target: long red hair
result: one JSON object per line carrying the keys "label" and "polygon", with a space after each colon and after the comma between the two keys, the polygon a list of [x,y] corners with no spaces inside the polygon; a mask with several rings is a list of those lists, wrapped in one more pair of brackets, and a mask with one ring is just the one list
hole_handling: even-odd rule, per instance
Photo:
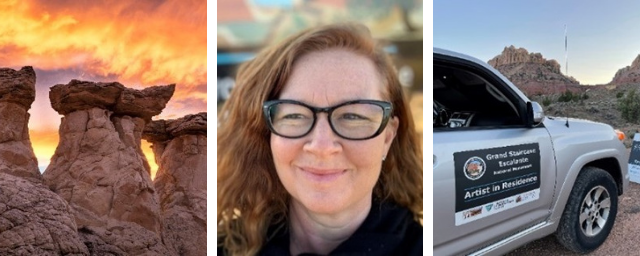
{"label": "long red hair", "polygon": [[217,143],[217,171],[218,207],[217,216],[219,245],[232,255],[253,255],[259,252],[267,237],[267,229],[275,224],[286,225],[290,197],[277,176],[270,148],[270,133],[262,116],[261,108],[264,102],[278,97],[291,73],[294,64],[299,57],[307,53],[332,48],[346,49],[370,58],[385,81],[386,93],[385,97],[393,104],[393,115],[400,119],[396,137],[383,164],[380,178],[374,189],[374,197],[392,202],[410,209],[416,220],[422,219],[423,185],[422,151],[406,96],[399,82],[396,71],[389,57],[371,36],[369,30],[362,25],[349,23],[330,25],[303,31],[271,47],[265,49],[252,60],[240,66],[231,96],[219,112]]}

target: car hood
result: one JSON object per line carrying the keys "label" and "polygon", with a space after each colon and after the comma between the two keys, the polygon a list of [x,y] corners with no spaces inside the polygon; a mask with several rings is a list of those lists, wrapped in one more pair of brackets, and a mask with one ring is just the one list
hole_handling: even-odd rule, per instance
{"label": "car hood", "polygon": [[594,143],[605,142],[610,142],[622,145],[613,129],[610,125],[593,121],[573,118],[559,117],[548,117],[542,122],[554,141],[559,140],[566,140],[564,139],[572,140],[572,144],[586,143],[590,142]]}
{"label": "car hood", "polygon": [[546,127],[557,127],[561,126],[569,129],[573,128],[579,130],[585,128],[595,129],[602,130],[613,130],[613,127],[607,124],[594,121],[590,120],[575,118],[561,117],[547,116],[543,122]]}

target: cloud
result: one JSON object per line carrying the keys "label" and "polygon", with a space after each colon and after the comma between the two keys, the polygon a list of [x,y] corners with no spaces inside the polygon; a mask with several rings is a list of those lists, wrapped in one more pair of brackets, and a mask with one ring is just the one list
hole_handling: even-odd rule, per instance
{"label": "cloud", "polygon": [[154,120],[163,119],[176,119],[184,116],[188,114],[193,114],[201,112],[206,112],[206,108],[207,104],[206,99],[201,99],[193,98],[195,99],[190,99],[171,101],[167,104],[167,108],[159,115],[153,118]]}
{"label": "cloud", "polygon": [[[72,79],[109,82],[117,81],[130,88],[141,88],[156,85],[176,84],[176,92],[159,118],[177,118],[188,114],[206,111],[207,66],[206,1],[196,0],[141,0],[137,1],[87,0],[0,0],[0,66],[18,69],[24,66],[33,66],[36,71],[36,100],[29,111],[31,115],[29,124],[32,144],[41,167],[47,165],[58,143],[57,131],[61,116],[51,108],[48,95],[50,87],[56,84],[66,84]],[[148,156],[153,154],[146,144],[142,149]],[[154,165],[153,157],[148,157],[150,164]]]}
{"label": "cloud", "polygon": [[117,81],[117,76],[114,74],[110,74],[106,76],[101,76],[93,74],[87,73],[83,70],[75,68],[71,68],[50,70],[43,70],[35,67],[36,79],[36,98],[29,111],[32,117],[29,123],[29,128],[32,130],[44,130],[57,129],[60,123],[61,114],[60,116],[51,106],[49,98],[49,91],[51,87],[57,84],[67,84],[70,80],[75,79],[85,80],[99,82],[106,82]]}
{"label": "cloud", "polygon": [[[177,83],[176,98],[188,98],[194,87],[206,83],[206,1],[187,1],[177,0],[157,1],[153,0],[137,1],[100,1],[42,0],[20,1],[4,0],[0,5],[0,16],[3,20],[0,30],[0,63],[8,63],[14,67],[30,65],[43,70],[74,69],[97,76],[111,76],[115,74],[120,82],[127,86],[138,85],[144,87],[153,85]],[[197,92],[206,94],[206,90]]]}

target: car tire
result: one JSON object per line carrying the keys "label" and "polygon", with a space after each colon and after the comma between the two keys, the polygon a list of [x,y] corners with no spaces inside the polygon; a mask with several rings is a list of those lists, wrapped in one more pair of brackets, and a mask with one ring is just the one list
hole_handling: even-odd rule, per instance
{"label": "car tire", "polygon": [[578,176],[565,207],[556,235],[557,240],[569,250],[580,253],[586,253],[594,250],[600,246],[607,238],[614,224],[617,213],[618,203],[618,192],[616,184],[612,176],[607,172],[599,168],[593,167],[585,167]]}

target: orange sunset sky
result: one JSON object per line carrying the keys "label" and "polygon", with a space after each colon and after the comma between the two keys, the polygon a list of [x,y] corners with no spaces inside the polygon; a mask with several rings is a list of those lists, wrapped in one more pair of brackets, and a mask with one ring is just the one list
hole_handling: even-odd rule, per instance
{"label": "orange sunset sky", "polygon": [[[58,143],[58,130],[61,116],[52,109],[48,98],[49,88],[57,84],[66,84],[72,79],[100,82],[118,81],[127,87],[139,89],[155,85],[176,84],[176,90],[163,113],[153,119],[174,119],[189,114],[207,111],[207,68],[206,1],[188,0],[152,0],[130,1],[96,0],[0,0],[0,67],[19,69],[23,66],[33,66],[36,72],[36,99],[29,111],[31,115],[29,125],[31,141],[42,172],[48,165]],[[143,140],[143,149],[155,174],[156,166],[148,143]]]}

